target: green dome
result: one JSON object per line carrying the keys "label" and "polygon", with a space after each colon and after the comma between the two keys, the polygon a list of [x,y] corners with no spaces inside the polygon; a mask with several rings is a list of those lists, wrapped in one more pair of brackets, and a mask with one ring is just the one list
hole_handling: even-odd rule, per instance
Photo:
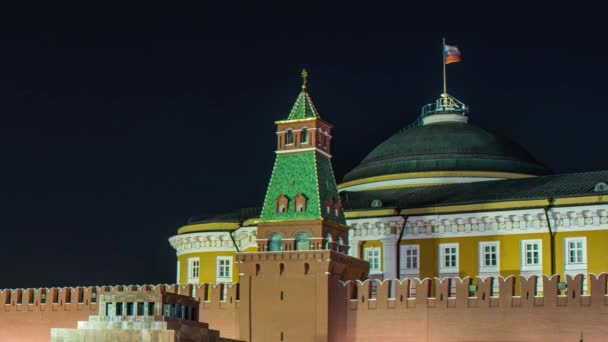
{"label": "green dome", "polygon": [[552,173],[549,169],[535,160],[523,147],[504,137],[467,123],[459,122],[444,122],[442,123],[428,124],[400,131],[382,143],[366,156],[361,163],[344,176],[343,182],[347,182],[377,176],[415,172],[442,171],[471,171],[504,172],[532,175],[544,175]]}

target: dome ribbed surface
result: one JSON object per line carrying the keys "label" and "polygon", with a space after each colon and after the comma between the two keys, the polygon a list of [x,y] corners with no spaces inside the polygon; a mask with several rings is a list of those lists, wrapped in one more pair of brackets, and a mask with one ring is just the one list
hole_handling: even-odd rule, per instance
{"label": "dome ribbed surface", "polygon": [[420,126],[400,131],[379,145],[365,157],[362,162],[344,177],[343,182],[347,182],[370,177],[411,172],[442,171],[473,171],[506,172],[534,175],[546,175],[552,173],[549,169],[535,160],[525,149],[507,138],[470,124],[462,123],[443,123]]}

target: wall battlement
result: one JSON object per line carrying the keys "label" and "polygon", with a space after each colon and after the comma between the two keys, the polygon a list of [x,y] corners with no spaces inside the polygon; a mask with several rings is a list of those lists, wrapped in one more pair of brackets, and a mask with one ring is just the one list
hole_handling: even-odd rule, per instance
{"label": "wall battlement", "polygon": [[212,329],[221,330],[223,335],[229,337],[238,337],[238,320],[237,309],[239,284],[201,284],[193,285],[159,284],[157,285],[129,285],[78,287],[67,287],[4,289],[0,290],[0,341],[50,341],[50,328],[76,328],[78,321],[85,321],[99,312],[99,302],[103,294],[112,291],[123,291],[127,292],[146,291],[180,294],[195,297],[199,302],[199,321],[209,323]]}
{"label": "wall battlement", "polygon": [[[413,309],[423,307],[431,309],[454,308],[477,308],[481,307],[496,308],[576,306],[604,306],[608,304],[607,287],[608,274],[604,273],[598,275],[590,274],[588,279],[590,291],[586,295],[583,289],[583,275],[572,277],[568,275],[564,281],[560,280],[560,275],[538,277],[534,276],[526,277],[497,277],[498,289],[492,287],[493,277],[479,278],[450,278],[387,280],[383,281],[373,280],[350,282],[342,283],[346,288],[349,301],[349,310],[363,310],[392,308],[407,309]],[[537,282],[542,282],[542,293],[536,294]],[[560,290],[558,286],[566,286]]]}
{"label": "wall battlement", "polygon": [[[375,341],[412,340],[446,341],[453,340],[490,340],[498,336],[506,336],[514,340],[540,341],[572,339],[576,341],[582,330],[588,338],[608,335],[608,326],[604,320],[608,312],[607,286],[608,274],[604,273],[598,275],[590,274],[587,280],[588,291],[583,291],[583,275],[562,279],[557,275],[550,277],[497,277],[498,286],[493,286],[491,278],[467,278],[379,280],[336,282],[332,305],[343,308],[344,320],[340,325],[341,341]],[[208,323],[211,329],[220,330],[223,336],[239,339],[240,335],[240,314],[242,304],[240,300],[241,284],[187,284],[129,285],[63,288],[0,289],[0,340],[43,341],[50,339],[50,328],[75,328],[78,321],[86,321],[89,316],[97,315],[100,296],[108,291],[148,291],[193,296],[199,303],[199,321]],[[536,295],[536,281],[542,281],[542,294]]]}
{"label": "wall battlement", "polygon": [[56,311],[81,310],[96,311],[100,295],[112,291],[123,291],[127,292],[148,291],[163,293],[172,293],[191,296],[203,303],[205,307],[216,306],[228,307],[235,306],[238,299],[238,284],[228,284],[219,283],[215,284],[194,284],[182,285],[174,284],[140,285],[95,286],[87,287],[68,287],[0,289],[0,312],[13,311],[42,311],[47,310]]}

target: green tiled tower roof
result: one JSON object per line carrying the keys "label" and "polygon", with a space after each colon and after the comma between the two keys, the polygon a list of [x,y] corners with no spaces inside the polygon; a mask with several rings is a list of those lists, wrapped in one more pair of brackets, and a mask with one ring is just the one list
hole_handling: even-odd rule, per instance
{"label": "green tiled tower roof", "polygon": [[[314,149],[309,149],[305,151],[279,151],[276,158],[260,218],[260,221],[275,221],[321,219],[326,219],[345,224],[345,220],[341,210],[339,215],[335,215],[334,206],[327,210],[328,203],[338,203],[340,200],[329,156]],[[294,106],[287,120],[315,118],[319,119],[318,114],[310,97],[306,91],[307,73],[304,69],[302,73],[303,80],[302,91],[299,95]],[[294,208],[294,199],[299,195],[306,197],[306,209],[298,213]],[[289,200],[286,212],[277,212],[277,199],[281,196],[285,196]]]}
{"label": "green tiled tower roof", "polygon": [[[277,155],[261,215],[261,221],[275,221],[317,219],[327,219],[345,224],[343,215],[336,217],[332,209],[329,214],[324,205],[330,198],[334,203],[339,201],[338,192],[330,161],[328,158],[315,151],[303,152]],[[306,210],[302,212],[296,212],[293,207],[293,200],[297,194],[302,194],[307,199]],[[286,196],[289,200],[288,210],[284,214],[276,211],[276,199],[282,195]]]}
{"label": "green tiled tower roof", "polygon": [[297,99],[293,107],[288,116],[287,120],[294,120],[312,118],[316,117],[320,118],[312,100],[308,94],[306,90],[308,73],[305,69],[302,72],[303,81],[302,90]]}

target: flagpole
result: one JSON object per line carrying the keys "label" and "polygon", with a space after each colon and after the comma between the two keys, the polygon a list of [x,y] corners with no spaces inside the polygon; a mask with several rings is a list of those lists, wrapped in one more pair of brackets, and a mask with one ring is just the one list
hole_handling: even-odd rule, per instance
{"label": "flagpole", "polygon": [[443,37],[442,51],[443,71],[443,94],[441,95],[447,94],[447,90],[446,71],[446,66],[445,59],[446,61],[445,52],[445,37]]}

